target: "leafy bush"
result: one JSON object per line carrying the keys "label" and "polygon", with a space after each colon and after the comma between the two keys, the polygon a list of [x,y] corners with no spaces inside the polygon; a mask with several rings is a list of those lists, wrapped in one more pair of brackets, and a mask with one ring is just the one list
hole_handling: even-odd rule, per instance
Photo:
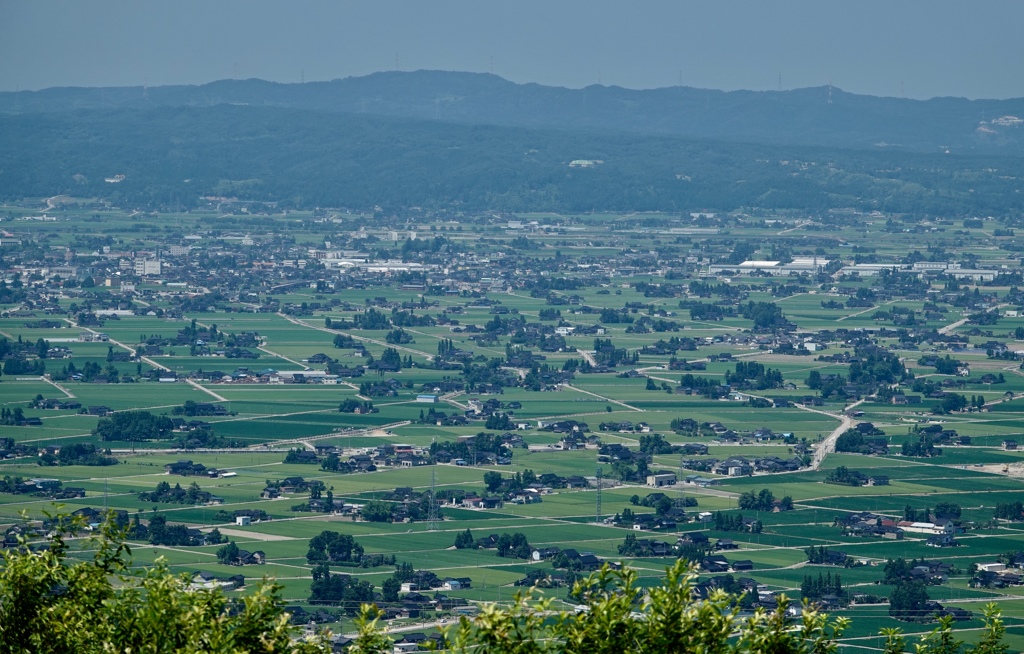
{"label": "leafy bush", "polygon": [[60,519],[61,525],[46,549],[16,548],[5,551],[0,569],[0,640],[3,652],[45,654],[117,652],[148,652],[152,654],[174,654],[181,652],[275,654],[327,654],[331,649],[325,638],[317,637],[304,641],[293,641],[279,586],[265,581],[243,603],[227,599],[220,590],[190,589],[188,577],[172,574],[162,556],[139,576],[133,576],[129,552],[110,520],[85,550],[93,552],[91,560],[69,559],[66,535],[83,526],[70,519]]}

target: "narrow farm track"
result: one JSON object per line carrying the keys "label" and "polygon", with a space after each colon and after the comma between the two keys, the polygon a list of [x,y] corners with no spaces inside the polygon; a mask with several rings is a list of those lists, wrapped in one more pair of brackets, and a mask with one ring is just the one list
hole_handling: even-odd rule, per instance
{"label": "narrow farm track", "polygon": [[76,399],[75,395],[61,385],[53,381],[46,375],[39,378],[42,381],[51,385],[63,393],[64,393],[67,398],[72,399]]}
{"label": "narrow farm track", "polygon": [[311,325],[303,321],[283,313],[277,313],[278,316],[296,325],[335,335],[345,335],[357,340],[376,344],[424,357],[428,361],[434,361],[435,355],[419,350],[399,345],[392,344],[379,340],[353,334],[349,332]]}
{"label": "narrow farm track", "polygon": [[616,400],[585,390],[567,383],[562,386],[578,392],[598,398],[602,400],[625,408],[637,412],[644,412],[644,410],[630,405],[624,402]]}
{"label": "narrow farm track", "polygon": [[[137,350],[119,341],[112,339],[108,339],[110,343],[130,352],[132,356],[158,369],[170,372],[172,370],[165,365],[157,362],[149,357],[137,356]],[[186,379],[185,382],[197,390],[212,397],[218,401],[224,402],[228,401],[217,393],[205,388],[192,380]],[[96,335],[100,333],[88,327],[81,327],[74,322],[68,319],[63,320],[74,326],[87,331]]]}

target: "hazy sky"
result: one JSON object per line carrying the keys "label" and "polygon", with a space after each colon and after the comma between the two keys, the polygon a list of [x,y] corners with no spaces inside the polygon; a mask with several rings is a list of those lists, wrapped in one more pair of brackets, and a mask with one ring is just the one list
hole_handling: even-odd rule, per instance
{"label": "hazy sky", "polygon": [[791,88],[832,84],[851,92],[922,98],[943,95],[996,98],[1024,96],[1024,1],[917,0],[713,0],[705,2],[634,0],[393,1],[141,0],[0,0],[0,90],[36,89],[54,86],[109,86],[201,83],[233,77],[293,82],[336,79],[383,70],[435,69],[492,72],[514,81],[576,87],[599,83],[635,88],[684,85],[724,89],[772,89]]}

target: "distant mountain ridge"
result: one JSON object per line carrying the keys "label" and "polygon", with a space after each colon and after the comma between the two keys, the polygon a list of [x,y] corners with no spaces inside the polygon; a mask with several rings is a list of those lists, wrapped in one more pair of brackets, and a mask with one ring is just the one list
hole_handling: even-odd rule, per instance
{"label": "distant mountain ridge", "polygon": [[681,87],[640,90],[601,86],[577,89],[513,83],[491,74],[432,71],[378,73],[326,82],[286,84],[256,80],[223,80],[197,86],[90,88],[52,88],[43,90],[0,93],[0,113],[31,114],[93,110],[242,105],[431,120],[473,125],[490,125],[667,136],[768,144],[824,146],[861,149],[990,154],[1021,156],[1024,150],[1024,98],[1001,100],[970,100],[959,98],[937,98],[926,101],[858,95],[825,86],[777,92],[732,91],[728,92]]}

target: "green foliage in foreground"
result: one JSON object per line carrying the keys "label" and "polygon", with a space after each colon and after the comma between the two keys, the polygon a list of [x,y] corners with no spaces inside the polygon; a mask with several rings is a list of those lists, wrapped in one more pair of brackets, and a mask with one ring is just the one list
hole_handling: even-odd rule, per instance
{"label": "green foliage in foreground", "polygon": [[64,654],[70,652],[81,654],[124,652],[153,654],[195,652],[214,654],[266,653],[319,654],[331,651],[327,644],[319,641],[294,642],[277,585],[262,582],[256,591],[235,605],[218,590],[192,590],[186,577],[173,575],[161,560],[141,578],[128,576],[129,549],[109,525],[95,541],[95,554],[91,560],[75,561],[69,558],[65,537],[73,525],[50,540],[48,548],[35,551],[27,547],[4,552],[4,566],[0,574],[0,653]]}
{"label": "green foliage in foreground", "polygon": [[[740,617],[736,597],[717,589],[706,601],[696,601],[691,591],[698,576],[681,560],[668,570],[663,585],[649,589],[647,595],[637,586],[638,572],[627,568],[616,572],[607,567],[575,585],[573,594],[582,600],[578,611],[554,612],[551,599],[534,600],[531,590],[517,595],[509,609],[486,604],[474,619],[462,617],[458,625],[446,631],[445,640],[451,651],[460,654],[643,654],[655,652],[667,654],[830,654],[838,651],[838,640],[851,622],[846,618],[832,619],[806,605],[799,620],[788,616],[786,598],[780,597],[778,609],[770,613],[759,608],[751,617]],[[985,630],[979,643],[972,648],[955,638],[951,619],[945,617],[936,629],[920,638],[913,651],[918,654],[1005,654],[1007,647],[1002,641],[1005,630],[999,611],[991,604],[985,610]],[[359,622],[359,635],[349,652],[356,654],[384,654],[391,651],[391,642],[378,625],[380,611],[364,605]],[[898,629],[886,629],[882,633],[886,638],[885,654],[896,654],[906,651],[907,640]]]}
{"label": "green foliage in foreground", "polygon": [[[56,518],[56,534],[45,548],[20,547],[3,553],[4,566],[0,573],[0,653],[96,653],[105,652],[242,654],[247,653],[325,654],[331,650],[324,636],[304,641],[293,640],[277,585],[266,583],[240,602],[232,603],[218,590],[190,589],[187,577],[173,575],[161,560],[140,578],[128,575],[130,552],[110,521],[90,544],[91,560],[71,559],[65,537],[83,526],[63,517]],[[554,612],[552,598],[535,599],[531,591],[518,594],[509,608],[486,604],[474,619],[465,618],[445,632],[445,644],[456,654],[638,654],[644,653],[767,654],[831,654],[838,651],[838,640],[851,622],[846,618],[832,618],[806,605],[799,620],[787,614],[788,600],[780,596],[778,610],[741,617],[736,598],[718,589],[705,601],[694,600],[692,589],[697,575],[681,560],[668,570],[664,583],[643,593],[635,570],[606,568],[577,583],[572,594],[581,601],[577,611]],[[1004,654],[1008,649],[1002,641],[1005,630],[999,611],[991,605],[985,610],[985,627],[979,644],[969,648],[956,638],[948,617],[914,646],[916,654]],[[373,604],[362,605],[358,636],[350,650],[354,654],[383,654],[391,652],[392,642],[379,626],[380,611]],[[906,639],[898,630],[885,630],[887,654],[905,652]]]}

